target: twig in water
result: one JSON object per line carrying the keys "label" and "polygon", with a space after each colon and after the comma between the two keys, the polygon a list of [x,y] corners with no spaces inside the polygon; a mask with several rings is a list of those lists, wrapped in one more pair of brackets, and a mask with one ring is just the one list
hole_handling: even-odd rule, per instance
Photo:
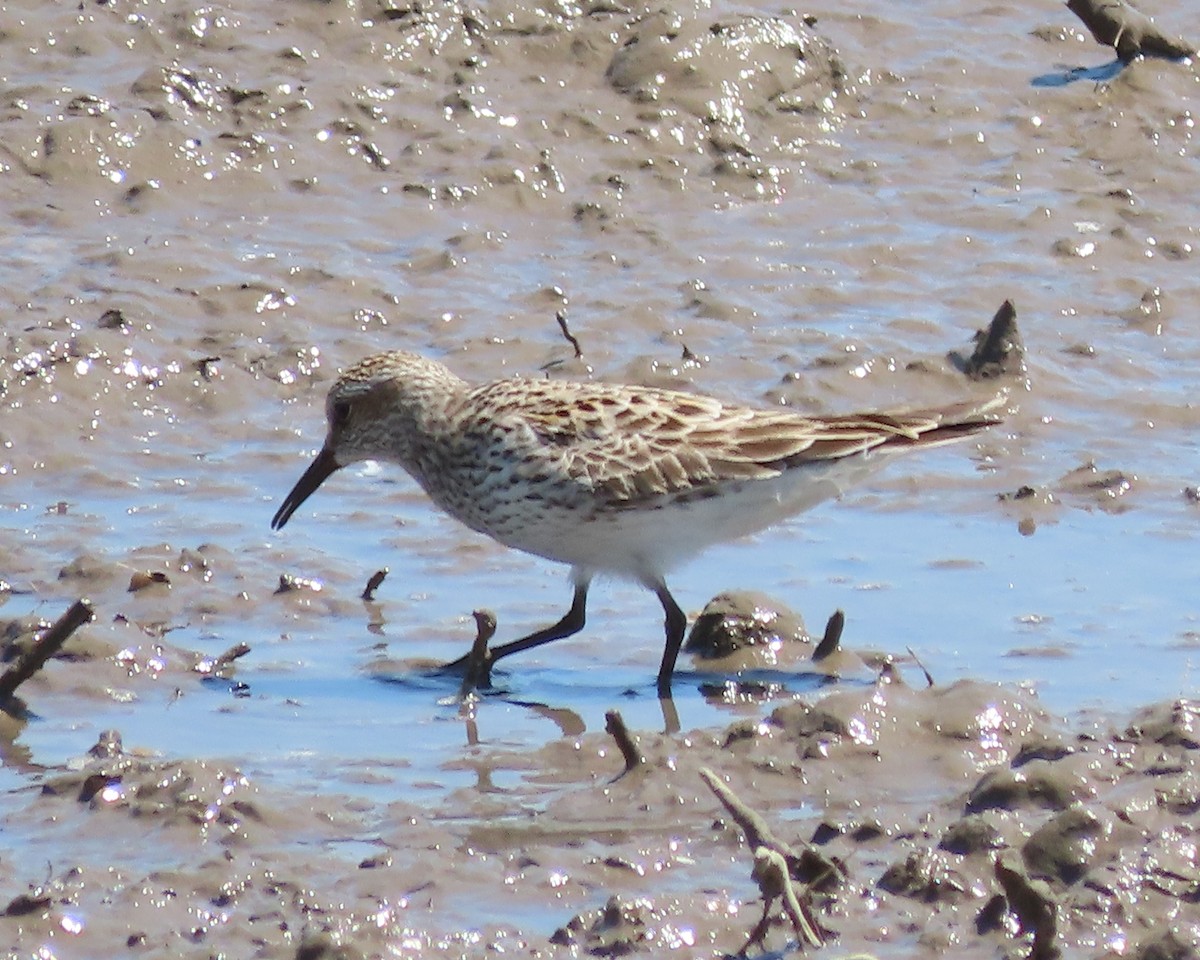
{"label": "twig in water", "polygon": [[934,681],[931,675],[910,645],[909,647],[906,647],[907,651],[924,674],[928,687],[932,688],[934,685]]}
{"label": "twig in water", "polygon": [[220,675],[223,670],[231,665],[238,659],[248,654],[251,650],[250,645],[242,641],[228,649],[213,661],[212,672],[215,675]]}
{"label": "twig in water", "polygon": [[477,634],[466,662],[463,681],[460,690],[460,698],[467,698],[477,687],[490,687],[490,673],[492,661],[488,645],[497,630],[497,621],[494,614],[486,610],[477,610],[472,613],[477,625]]}
{"label": "twig in water", "polygon": [[382,583],[389,573],[389,568],[384,568],[375,572],[369,579],[361,596],[361,599],[367,602],[373,602],[375,592]]}
{"label": "twig in water", "polygon": [[583,359],[583,353],[579,342],[569,329],[566,314],[561,310],[556,312],[556,320],[565,338],[573,346],[575,359]]}
{"label": "twig in water", "polygon": [[35,674],[49,659],[55,655],[74,631],[94,618],[94,611],[89,601],[81,599],[77,601],[50,627],[38,637],[28,651],[18,659],[17,663],[0,677],[0,704],[8,700],[19,686]]}
{"label": "twig in water", "polygon": [[843,611],[838,608],[828,620],[823,637],[812,655],[812,661],[818,662],[826,658],[838,650],[845,623],[845,616]]}
{"label": "twig in water", "polygon": [[619,711],[610,710],[605,713],[606,721],[606,730],[614,739],[623,756],[625,763],[624,770],[614,779],[618,779],[646,762],[645,759],[633,739]]}

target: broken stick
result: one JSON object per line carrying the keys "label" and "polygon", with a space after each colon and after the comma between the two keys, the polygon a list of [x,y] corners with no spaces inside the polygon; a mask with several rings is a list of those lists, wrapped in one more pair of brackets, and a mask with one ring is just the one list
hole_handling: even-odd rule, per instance
{"label": "broken stick", "polygon": [[745,804],[740,799],[711,769],[705,767],[700,769],[699,774],[729,813],[742,831],[751,850],[757,850],[760,846],[778,851],[790,859],[800,856],[791,846],[776,837],[764,818]]}
{"label": "broken stick", "polygon": [[46,662],[58,652],[69,637],[81,626],[94,619],[94,611],[88,600],[82,599],[77,601],[51,626],[41,634],[15,664],[0,677],[0,704],[11,698],[17,688],[43,667]]}
{"label": "broken stick", "polygon": [[[776,837],[764,818],[745,804],[711,769],[704,767],[698,773],[722,803],[743,832],[754,857],[753,879],[758,885],[764,900],[764,913],[743,948],[742,953],[754,943],[761,944],[769,925],[770,910],[776,899],[782,897],[784,909],[802,945],[822,946],[823,940],[814,921],[809,918],[806,905],[801,903],[792,883],[791,865],[802,858],[791,846]],[[831,863],[827,870],[837,870]]]}
{"label": "broken stick", "polygon": [[829,617],[822,640],[812,654],[813,662],[819,662],[827,658],[838,650],[845,625],[845,616],[843,611],[838,609]]}
{"label": "broken stick", "polygon": [[496,615],[487,610],[474,610],[472,615],[477,624],[477,634],[465,663],[464,677],[460,689],[460,699],[465,699],[479,687],[491,687],[491,669],[493,662],[488,645],[495,634],[497,627]]}
{"label": "broken stick", "polygon": [[580,344],[578,340],[569,329],[566,313],[560,310],[556,314],[556,320],[564,337],[571,345],[574,351],[574,358],[580,361],[583,357],[583,352]]}
{"label": "broken stick", "polygon": [[619,711],[610,710],[605,713],[606,723],[606,730],[614,739],[623,757],[625,764],[624,770],[614,779],[618,779],[644,763],[645,759],[633,739]]}
{"label": "broken stick", "polygon": [[369,603],[374,601],[375,597],[375,592],[387,576],[390,569],[385,567],[375,572],[369,579],[361,596],[361,599]]}
{"label": "broken stick", "polygon": [[754,943],[762,944],[769,922],[770,910],[776,899],[782,898],[784,912],[790,921],[800,945],[822,946],[824,941],[814,925],[809,919],[795,891],[786,860],[782,854],[766,847],[758,847],[754,853],[754,865],[751,876],[758,886],[764,901],[764,913],[742,952]]}

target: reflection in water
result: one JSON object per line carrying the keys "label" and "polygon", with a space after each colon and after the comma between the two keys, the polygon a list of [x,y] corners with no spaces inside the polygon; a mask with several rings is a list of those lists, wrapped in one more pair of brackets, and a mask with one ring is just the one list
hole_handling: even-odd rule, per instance
{"label": "reflection in water", "polygon": [[1078,81],[1087,80],[1098,84],[1107,82],[1113,79],[1127,66],[1120,59],[1116,59],[1110,63],[1097,67],[1076,67],[1067,69],[1061,72],[1044,74],[1034,77],[1031,81],[1031,85],[1035,87],[1062,87]]}
{"label": "reflection in water", "polygon": [[586,725],[580,715],[575,711],[566,707],[553,707],[539,703],[514,700],[508,700],[514,705],[526,708],[536,715],[551,720],[558,728],[563,737],[574,737],[579,736],[586,732]]}
{"label": "reflection in water", "polygon": [[588,729],[582,717],[575,711],[565,707],[553,707],[543,703],[512,699],[502,692],[497,691],[483,694],[473,691],[460,699],[458,715],[464,722],[468,745],[477,747],[481,743],[479,731],[479,717],[480,707],[490,700],[521,708],[536,716],[549,720],[554,723],[562,737],[577,737],[583,735]]}

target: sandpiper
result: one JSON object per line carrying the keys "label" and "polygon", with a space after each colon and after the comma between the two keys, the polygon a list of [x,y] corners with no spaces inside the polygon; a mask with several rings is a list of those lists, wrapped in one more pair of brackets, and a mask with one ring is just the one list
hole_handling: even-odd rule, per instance
{"label": "sandpiper", "polygon": [[440,363],[410,352],[394,351],[367,357],[344,372],[329,391],[326,403],[328,429],[325,444],[274,515],[272,529],[281,529],[304,501],[337,469],[364,459],[401,465],[437,505],[464,524],[504,545],[572,566],[574,592],[570,609],[557,623],[492,650],[492,661],[577,633],[584,627],[588,586],[596,573],[632,578],[656,594],[665,612],[666,643],[657,679],[659,697],[669,700],[673,673],[687,619],[667,588],[665,573],[710,545],[755,533],[837,494],[893,453],[959,440],[999,421],[992,412],[1003,398],[926,410],[818,417],[738,406],[692,393],[617,384],[513,378],[472,386]]}

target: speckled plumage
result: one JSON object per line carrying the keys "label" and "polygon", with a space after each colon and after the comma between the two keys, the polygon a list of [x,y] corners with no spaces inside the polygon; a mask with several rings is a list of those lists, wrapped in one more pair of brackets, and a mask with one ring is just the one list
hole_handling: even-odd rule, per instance
{"label": "speckled plumage", "polygon": [[683,392],[591,382],[510,379],[472,386],[441,364],[412,353],[397,351],[369,357],[347,370],[330,390],[326,407],[329,430],[323,450],[283,503],[272,524],[278,529],[331,472],[352,462],[371,459],[397,463],[413,476],[436,504],[466,525],[510,547],[572,565],[577,590],[572,609],[557,625],[495,649],[495,658],[574,633],[583,626],[587,586],[595,572],[607,572],[635,579],[657,593],[668,615],[668,643],[659,677],[660,694],[669,695],[670,677],[686,621],[665,586],[665,571],[712,544],[755,532],[839,493],[882,458],[872,455],[953,441],[996,421],[987,412],[996,402],[922,411],[809,418],[787,411],[757,410]]}

